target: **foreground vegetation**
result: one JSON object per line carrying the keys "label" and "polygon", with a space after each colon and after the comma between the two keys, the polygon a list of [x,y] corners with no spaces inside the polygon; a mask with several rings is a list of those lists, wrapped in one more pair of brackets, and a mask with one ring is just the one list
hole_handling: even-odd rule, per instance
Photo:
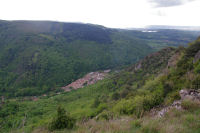
{"label": "foreground vegetation", "polygon": [[[148,115],[144,115],[146,116],[142,118],[137,118],[133,116],[125,117],[124,116],[119,118],[107,121],[107,120],[96,121],[94,120],[90,120],[85,123],[79,123],[77,124],[78,128],[73,130],[69,130],[55,131],[55,133],[67,133],[65,132],[74,133],[199,133],[200,131],[200,124],[198,121],[200,120],[199,116],[200,112],[200,107],[198,104],[195,109],[196,110],[191,110],[189,109],[181,111],[176,109],[172,110],[165,115],[165,116],[161,118],[156,118]],[[39,128],[34,131],[34,133],[45,133],[49,132],[43,128]]]}

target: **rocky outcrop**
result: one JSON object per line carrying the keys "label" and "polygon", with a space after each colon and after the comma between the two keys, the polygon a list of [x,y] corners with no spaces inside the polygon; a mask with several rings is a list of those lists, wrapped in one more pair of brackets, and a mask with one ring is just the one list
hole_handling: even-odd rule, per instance
{"label": "rocky outcrop", "polygon": [[191,90],[181,90],[179,93],[181,97],[181,100],[187,100],[200,101],[200,92],[197,90],[189,89]]}
{"label": "rocky outcrop", "polygon": [[200,91],[191,89],[189,90],[184,89],[186,90],[182,90],[179,92],[181,99],[182,100],[174,101],[170,106],[164,107],[159,110],[160,109],[152,109],[151,114],[158,117],[162,117],[163,116],[172,109],[174,108],[178,110],[181,110],[182,109],[181,104],[183,100],[187,100],[198,101],[200,102]]}
{"label": "rocky outcrop", "polygon": [[182,109],[181,105],[181,101],[175,101],[172,105],[165,107],[161,110],[157,112],[157,116],[160,117],[164,116],[167,112],[170,112],[168,111],[174,108],[179,109],[177,110],[181,110]]}
{"label": "rocky outcrop", "polygon": [[140,61],[135,67],[135,71],[139,70],[140,68],[141,70],[142,65]]}

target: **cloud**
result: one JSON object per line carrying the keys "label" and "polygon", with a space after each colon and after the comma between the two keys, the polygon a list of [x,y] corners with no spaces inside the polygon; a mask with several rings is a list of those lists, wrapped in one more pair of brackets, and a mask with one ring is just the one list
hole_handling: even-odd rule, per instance
{"label": "cloud", "polygon": [[194,0],[147,0],[152,3],[153,3],[153,6],[156,7],[166,7],[177,6],[182,5],[189,2],[196,1]]}
{"label": "cloud", "polygon": [[166,17],[167,15],[165,11],[161,10],[157,10],[153,12],[152,13],[152,14],[158,16],[162,17]]}

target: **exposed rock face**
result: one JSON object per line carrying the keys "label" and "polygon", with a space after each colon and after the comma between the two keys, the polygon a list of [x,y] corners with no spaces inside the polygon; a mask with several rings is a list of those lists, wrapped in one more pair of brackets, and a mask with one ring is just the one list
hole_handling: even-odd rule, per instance
{"label": "exposed rock face", "polygon": [[194,58],[193,63],[196,63],[199,59],[200,61],[200,49],[196,54]]}
{"label": "exposed rock face", "polygon": [[64,87],[61,88],[64,89],[66,91],[71,91],[73,89],[83,88],[83,87],[88,85],[95,84],[97,81],[102,80],[104,79],[108,72],[109,74],[110,70],[106,70],[102,72],[92,72],[86,75],[82,78],[79,79]]}
{"label": "exposed rock face", "polygon": [[196,90],[190,89],[192,90],[181,90],[179,93],[181,97],[181,100],[193,100],[200,101],[200,92]]}
{"label": "exposed rock face", "polygon": [[163,110],[158,111],[157,116],[160,117],[164,116],[170,109],[175,108],[179,110],[182,109],[181,105],[181,101],[176,101],[171,105],[169,106],[162,109]]}
{"label": "exposed rock face", "polygon": [[180,110],[182,109],[181,104],[183,100],[188,100],[199,101],[200,103],[200,93],[199,91],[190,89],[191,90],[181,90],[179,93],[181,97],[181,100],[175,101],[174,102],[172,105],[162,108],[160,111],[158,111],[154,109],[152,111],[153,115],[157,115],[155,116],[160,117],[164,116],[167,112],[169,112],[170,109],[174,108]]}
{"label": "exposed rock face", "polygon": [[140,70],[142,66],[141,62],[139,63],[135,66],[135,71],[139,70],[139,68]]}

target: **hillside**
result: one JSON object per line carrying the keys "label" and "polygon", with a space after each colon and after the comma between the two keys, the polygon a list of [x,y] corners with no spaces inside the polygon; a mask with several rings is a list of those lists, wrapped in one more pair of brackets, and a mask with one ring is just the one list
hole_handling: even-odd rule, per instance
{"label": "hillside", "polygon": [[153,51],[153,49],[147,45],[145,41],[131,37],[120,35],[118,31],[100,26],[96,25],[75,23],[42,22],[16,21],[12,22],[4,21],[0,21],[0,75],[0,90],[1,94],[11,96],[19,96],[36,95],[45,93],[51,91],[51,90],[68,84],[89,72],[99,70],[118,67],[132,63],[142,58]]}
{"label": "hillside", "polygon": [[[48,132],[50,123],[56,115],[56,108],[60,105],[65,108],[76,121],[76,127],[71,130],[66,130],[54,131],[56,132],[89,133],[98,132],[96,133],[111,132],[128,133],[132,132],[141,133],[198,133],[200,128],[199,120],[200,108],[200,99],[192,100],[193,99],[192,95],[199,95],[200,92],[198,92],[200,80],[200,58],[199,54],[200,48],[200,37],[197,40],[189,44],[187,48],[182,47],[176,48],[167,48],[147,56],[142,60],[135,64],[119,72],[111,72],[108,77],[92,85],[79,89],[59,94],[54,96],[50,95],[38,97],[38,101],[27,100],[26,98],[22,99],[15,99],[5,100],[0,109],[0,123],[2,132],[35,132],[40,133]],[[167,106],[174,106],[174,101],[181,101],[181,111],[173,107],[160,118],[150,114],[155,110],[159,110]]]}
{"label": "hillside", "polygon": [[[197,36],[189,32],[167,31],[156,32],[156,34],[152,33],[144,33],[140,31],[133,31],[116,29],[112,29],[97,25],[77,23],[67,23],[44,21],[0,21],[0,94],[7,97],[40,95],[46,93],[54,91],[55,92],[59,91],[59,87],[67,85],[89,72],[117,68],[129,65],[136,62],[152,52],[167,46],[174,46],[185,45]],[[173,38],[170,34],[176,34],[177,36]]]}

